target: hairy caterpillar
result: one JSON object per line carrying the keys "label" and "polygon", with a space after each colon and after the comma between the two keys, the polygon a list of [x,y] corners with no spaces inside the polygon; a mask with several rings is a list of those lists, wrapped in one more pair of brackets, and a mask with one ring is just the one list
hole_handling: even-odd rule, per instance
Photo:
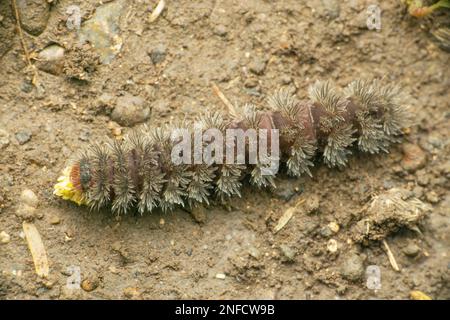
{"label": "hairy caterpillar", "polygon": [[[164,211],[171,210],[176,206],[193,205],[200,203],[208,204],[211,198],[225,199],[234,196],[239,196],[243,178],[247,177],[252,184],[258,187],[275,186],[273,175],[261,174],[266,164],[257,162],[253,164],[218,163],[173,164],[171,152],[177,142],[172,139],[170,127],[146,128],[131,132],[122,142],[115,141],[105,144],[93,144],[75,161],[67,167],[55,186],[54,194],[68,200],[87,205],[94,209],[110,206],[114,213],[123,215],[135,207],[139,213],[149,212],[158,207]],[[242,111],[227,118],[219,113],[205,114],[200,120],[203,130],[214,128],[224,133],[228,128],[250,129],[277,129],[279,134],[280,161],[289,175],[298,176],[305,174],[310,175],[316,154],[321,154],[323,161],[330,167],[345,167],[353,145],[363,152],[372,153],[386,152],[389,145],[397,141],[402,132],[411,122],[411,114],[399,89],[394,84],[383,84],[377,80],[372,81],[356,80],[340,92],[328,82],[317,82],[309,88],[309,100],[299,101],[286,90],[281,90],[267,99],[271,110],[266,112],[259,111],[252,105],[245,105]],[[246,158],[251,144],[246,141]]]}

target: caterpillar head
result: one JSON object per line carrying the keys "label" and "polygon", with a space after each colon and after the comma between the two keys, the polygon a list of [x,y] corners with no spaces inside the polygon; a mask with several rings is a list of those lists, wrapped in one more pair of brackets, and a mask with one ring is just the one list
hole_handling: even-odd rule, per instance
{"label": "caterpillar head", "polygon": [[63,171],[63,175],[58,178],[58,183],[54,185],[54,190],[53,194],[60,197],[65,200],[73,201],[79,205],[87,204],[87,200],[83,192],[83,185],[89,184],[90,176],[87,168],[82,165],[78,164],[74,164],[65,168]]}

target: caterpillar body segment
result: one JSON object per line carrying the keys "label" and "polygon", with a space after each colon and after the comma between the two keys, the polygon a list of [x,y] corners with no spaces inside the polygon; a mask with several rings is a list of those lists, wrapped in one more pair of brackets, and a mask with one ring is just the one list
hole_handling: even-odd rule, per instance
{"label": "caterpillar body segment", "polygon": [[[217,112],[206,113],[197,121],[200,125],[202,135],[201,148],[194,144],[181,155],[193,161],[186,163],[173,163],[173,152],[181,140],[172,138],[175,128],[166,127],[136,129],[121,141],[115,141],[103,145],[95,144],[88,146],[79,158],[66,168],[55,186],[54,194],[67,200],[86,205],[95,210],[109,206],[115,214],[125,214],[134,208],[141,214],[160,208],[164,211],[171,210],[176,206],[194,205],[200,203],[209,204],[211,199],[225,200],[234,196],[239,196],[243,179],[247,178],[251,184],[257,187],[275,187],[274,176],[266,174],[267,162],[259,156],[252,164],[249,160],[254,150],[260,151],[264,141],[269,149],[277,143],[279,150],[279,160],[290,176],[313,175],[311,170],[318,154],[327,166],[340,168],[345,167],[353,150],[374,154],[388,151],[389,145],[399,140],[403,130],[411,125],[411,113],[399,89],[394,84],[384,84],[379,81],[355,80],[343,90],[338,90],[329,82],[317,82],[309,88],[309,100],[299,100],[287,90],[279,90],[267,99],[271,111],[260,111],[254,105],[246,105],[233,115],[221,114]],[[213,144],[236,151],[236,139],[228,139],[229,129],[247,131],[252,128],[256,133],[255,139],[246,138],[244,155],[234,152],[234,161],[224,160],[225,153],[212,148]],[[184,133],[195,140],[194,126],[184,128]],[[206,161],[197,161],[205,159],[205,150],[209,156]]]}

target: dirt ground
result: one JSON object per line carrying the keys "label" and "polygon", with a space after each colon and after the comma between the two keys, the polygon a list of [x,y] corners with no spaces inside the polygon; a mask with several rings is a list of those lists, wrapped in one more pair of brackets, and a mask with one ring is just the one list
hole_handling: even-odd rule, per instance
{"label": "dirt ground", "polygon": [[[400,1],[381,1],[381,31],[369,30],[366,25],[367,7],[375,1],[294,1],[234,0],[168,1],[160,17],[151,23],[149,15],[157,0],[127,2],[118,10],[117,25],[111,28],[114,50],[100,53],[89,46],[77,45],[84,28],[107,1],[17,1],[22,16],[25,41],[37,71],[36,86],[31,83],[33,71],[25,61],[9,0],[0,0],[0,230],[0,299],[403,299],[409,299],[411,291],[418,290],[435,299],[450,299],[450,156],[449,53],[437,47],[425,23],[409,16]],[[107,212],[95,212],[55,198],[52,194],[54,184],[69,158],[90,142],[121,135],[142,121],[154,125],[197,116],[208,106],[222,110],[226,108],[210,88],[215,82],[230,100],[265,105],[266,96],[280,87],[291,86],[300,98],[306,97],[308,86],[318,79],[330,80],[343,87],[356,78],[382,78],[402,85],[417,122],[401,143],[391,148],[390,153],[375,156],[354,154],[346,170],[333,170],[318,162],[313,171],[313,178],[294,179],[281,175],[276,190],[255,191],[251,186],[245,186],[242,197],[225,206],[213,205],[194,215],[181,209],[165,214],[158,212],[142,216],[129,215],[118,218]],[[393,188],[405,189],[432,209],[415,229],[401,228],[383,237],[401,270],[393,270],[382,241],[357,243],[352,236],[371,198]],[[30,221],[37,227],[47,252],[50,268],[48,280],[37,277],[22,226],[23,219]],[[21,191],[31,189],[39,199],[37,209],[27,216],[20,211]],[[127,121],[114,114],[119,98],[132,96],[137,106],[135,112],[124,116]],[[67,24],[69,5],[79,5],[82,17],[80,31]],[[376,290],[367,285],[367,269],[375,265],[381,272],[381,287]],[[50,44],[65,50],[58,59],[45,62],[38,54]],[[293,216],[278,233],[273,229],[288,208],[295,208]],[[76,269],[81,272],[81,288],[72,289],[66,284],[76,278]]]}

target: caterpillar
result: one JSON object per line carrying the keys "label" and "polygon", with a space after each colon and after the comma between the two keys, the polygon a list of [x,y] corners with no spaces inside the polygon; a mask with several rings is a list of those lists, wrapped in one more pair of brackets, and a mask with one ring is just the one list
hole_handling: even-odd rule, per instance
{"label": "caterpillar", "polygon": [[[353,149],[372,154],[387,152],[390,144],[398,142],[401,135],[412,123],[410,107],[405,104],[406,99],[397,85],[391,83],[385,84],[380,80],[355,80],[342,90],[337,89],[328,81],[318,81],[309,87],[308,100],[299,100],[289,90],[283,89],[277,91],[267,99],[269,108],[263,111],[248,103],[230,114],[207,112],[198,119],[202,135],[213,129],[218,133],[226,133],[229,129],[257,130],[257,140],[245,139],[243,162],[223,161],[224,155],[215,149],[211,150],[211,144],[222,145],[236,151],[235,140],[218,141],[213,135],[201,143],[202,150],[210,148],[210,161],[193,161],[189,163],[174,163],[173,150],[180,144],[180,138],[174,139],[172,127],[166,126],[135,129],[121,141],[114,140],[90,145],[65,169],[54,188],[54,194],[64,199],[88,206],[95,210],[108,206],[112,212],[119,215],[132,211],[142,214],[159,208],[166,212],[180,206],[208,205],[212,198],[224,201],[234,196],[241,196],[240,192],[245,178],[257,188],[276,187],[273,174],[264,174],[269,163],[259,158],[252,163],[248,162],[251,152],[262,148],[262,141],[271,140],[270,146],[278,145],[279,155],[277,159],[288,175],[296,177],[303,175],[312,176],[311,169],[319,157],[330,168],[344,168]],[[178,154],[191,160],[200,154],[193,146],[192,150],[184,151]],[[187,128],[187,136],[192,137],[194,132]],[[231,160],[236,160],[237,154]]]}

